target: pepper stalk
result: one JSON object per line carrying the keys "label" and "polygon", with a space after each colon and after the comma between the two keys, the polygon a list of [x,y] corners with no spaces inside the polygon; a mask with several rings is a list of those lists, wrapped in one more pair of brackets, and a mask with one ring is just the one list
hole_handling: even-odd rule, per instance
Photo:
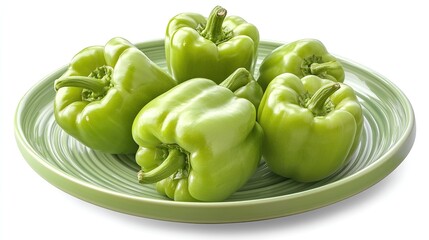
{"label": "pepper stalk", "polygon": [[203,37],[211,41],[217,45],[227,40],[228,36],[229,35],[225,33],[223,29],[223,23],[227,14],[227,10],[224,8],[220,6],[216,6],[212,11],[209,16],[205,27],[200,33]]}
{"label": "pepper stalk", "polygon": [[329,79],[333,81],[337,81],[337,79],[333,76],[331,76],[330,72],[342,71],[342,65],[336,60],[325,62],[323,62],[323,60],[321,56],[312,55],[312,56],[307,58],[303,60],[301,67],[302,74],[305,76],[308,75],[314,75],[318,76],[322,78]]}
{"label": "pepper stalk", "polygon": [[329,84],[322,87],[317,90],[316,92],[310,99],[307,103],[307,108],[316,116],[323,116],[329,113],[330,109],[326,107],[326,103],[329,97],[335,92],[341,88],[340,84],[335,82],[336,83]]}
{"label": "pepper stalk", "polygon": [[79,87],[84,89],[82,92],[82,99],[88,101],[94,101],[100,99],[106,95],[111,86],[111,79],[113,72],[113,68],[109,66],[101,66],[96,69],[87,76],[70,76],[62,77],[56,80],[54,87],[57,92],[60,88],[67,87]]}
{"label": "pepper stalk", "polygon": [[260,85],[256,81],[253,77],[251,73],[245,68],[239,68],[234,71],[231,75],[218,85],[228,88],[238,97],[246,99],[250,101],[254,105],[256,110],[257,110],[263,95],[263,91]]}
{"label": "pepper stalk", "polygon": [[147,184],[148,183],[154,183],[162,180],[170,176],[176,172],[180,169],[184,168],[186,163],[186,155],[181,151],[177,148],[172,148],[168,151],[168,155],[164,161],[157,167],[149,171],[144,172],[141,169],[138,173],[138,179],[139,183]]}

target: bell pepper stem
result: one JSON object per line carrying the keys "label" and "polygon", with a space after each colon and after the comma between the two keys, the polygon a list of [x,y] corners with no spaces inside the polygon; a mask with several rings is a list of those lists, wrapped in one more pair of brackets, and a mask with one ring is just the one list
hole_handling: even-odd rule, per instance
{"label": "bell pepper stem", "polygon": [[337,69],[339,70],[343,67],[336,61],[328,61],[330,62],[318,63],[312,63],[310,66],[310,70],[311,74],[315,75],[319,75],[320,74],[325,73],[328,71],[337,70]]}
{"label": "bell pepper stem", "polygon": [[340,84],[335,82],[336,83],[329,84],[322,87],[318,89],[314,95],[312,96],[308,102],[307,107],[315,116],[322,116],[327,114],[327,110],[325,106],[326,104],[327,99],[335,92],[339,89],[340,89]]}
{"label": "bell pepper stem", "polygon": [[224,37],[222,25],[225,18],[227,14],[227,10],[220,6],[216,6],[212,11],[209,16],[207,22],[207,23],[204,29],[201,33],[202,36],[211,41],[217,44],[222,41],[223,37]]}
{"label": "bell pepper stem", "polygon": [[231,75],[219,84],[219,85],[229,89],[233,92],[249,83],[253,80],[253,78],[249,71],[245,68],[238,68],[238,69],[234,71]]}
{"label": "bell pepper stem", "polygon": [[101,79],[96,78],[92,77],[78,76],[70,76],[62,78],[61,78],[55,81],[55,89],[57,92],[60,88],[65,87],[78,87],[90,90],[93,92],[98,93],[103,93],[105,90],[106,86],[106,82]]}
{"label": "bell pepper stem", "polygon": [[185,155],[178,149],[169,149],[169,153],[166,159],[157,167],[151,170],[146,172],[142,171],[142,170],[138,172],[138,182],[145,184],[150,183],[154,183],[162,180],[170,176],[177,171],[185,166],[186,161]]}

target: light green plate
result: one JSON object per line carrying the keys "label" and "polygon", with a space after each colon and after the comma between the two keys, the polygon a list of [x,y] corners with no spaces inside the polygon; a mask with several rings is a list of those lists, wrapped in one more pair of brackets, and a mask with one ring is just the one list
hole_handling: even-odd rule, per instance
{"label": "light green plate", "polygon": [[[409,152],[415,140],[415,121],[412,107],[404,94],[387,79],[362,66],[340,58],[346,72],[346,83],[352,86],[356,91],[363,107],[365,119],[363,132],[357,152],[345,167],[332,176],[319,182],[303,184],[276,176],[269,171],[265,165],[261,165],[248,184],[224,202],[200,203],[175,202],[158,195],[153,185],[139,185],[136,176],[138,168],[132,155],[110,155],[94,151],[84,146],[62,131],[55,122],[53,114],[53,101],[55,94],[52,82],[66,70],[65,66],[44,79],[28,91],[17,108],[15,120],[15,134],[18,145],[24,157],[32,168],[46,180],[60,189],[74,196],[97,205],[120,212],[150,218],[174,221],[204,223],[238,222],[259,220],[285,216],[323,207],[349,197],[366,189],[381,180],[395,169],[403,160]],[[138,44],[139,48],[156,63],[165,68],[164,48],[163,40]],[[260,42],[258,66],[266,55],[279,45],[280,43]]]}

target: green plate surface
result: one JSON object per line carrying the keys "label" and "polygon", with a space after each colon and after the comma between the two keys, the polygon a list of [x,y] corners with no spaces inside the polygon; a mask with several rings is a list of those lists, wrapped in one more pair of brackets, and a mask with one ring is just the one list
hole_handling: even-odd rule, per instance
{"label": "green plate surface", "polygon": [[[395,169],[405,158],[411,149],[415,138],[415,120],[412,106],[404,94],[387,79],[364,67],[339,57],[346,71],[346,83],[353,87],[357,93],[363,108],[365,117],[364,128],[359,147],[347,165],[330,177],[316,183],[299,183],[279,177],[271,173],[264,164],[260,165],[257,171],[245,186],[224,202],[204,203],[175,202],[158,195],[153,185],[142,185],[137,182],[136,174],[139,169],[132,155],[111,155],[91,150],[84,146],[68,135],[56,124],[53,114],[53,100],[55,96],[53,81],[65,71],[66,67],[61,68],[42,80],[28,91],[19,104],[15,115],[15,134],[18,146],[27,162],[39,175],[58,188],[74,196],[97,205],[120,212],[145,217],[172,221],[206,223],[238,222],[260,220],[285,216],[311,210],[331,204],[361,192],[381,180]],[[136,44],[147,56],[162,67],[166,68],[163,40]],[[264,57],[281,44],[269,42],[260,42],[258,67]]]}

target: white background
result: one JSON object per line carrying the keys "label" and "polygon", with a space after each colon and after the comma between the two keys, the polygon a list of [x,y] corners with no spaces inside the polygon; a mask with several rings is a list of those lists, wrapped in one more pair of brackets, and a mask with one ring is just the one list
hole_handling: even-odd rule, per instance
{"label": "white background", "polygon": [[[88,0],[60,1],[3,0],[0,4],[1,29],[0,40],[1,141],[1,239],[172,239],[207,239],[232,238],[255,239],[277,237],[288,239],[351,239],[392,239],[428,239],[428,216],[429,212],[428,185],[429,161],[427,152],[428,128],[429,119],[427,114],[429,93],[428,8],[424,1],[366,1],[270,1],[197,1],[189,0],[163,1],[92,1]],[[330,206],[302,214],[276,219],[246,223],[213,225],[174,223],[131,216],[102,208],[80,200],[57,189],[34,172],[24,159],[17,148],[14,136],[14,113],[19,101],[28,90],[51,72],[68,63],[73,55],[88,45],[103,45],[112,37],[121,36],[133,42],[139,42],[163,38],[166,25],[169,19],[180,12],[198,12],[207,15],[216,4],[224,6],[230,15],[239,15],[259,28],[262,40],[286,42],[308,37],[320,39],[330,52],[362,64],[387,77],[407,95],[413,105],[417,121],[417,136],[413,149],[401,165],[386,178],[371,188],[353,197]]]}

